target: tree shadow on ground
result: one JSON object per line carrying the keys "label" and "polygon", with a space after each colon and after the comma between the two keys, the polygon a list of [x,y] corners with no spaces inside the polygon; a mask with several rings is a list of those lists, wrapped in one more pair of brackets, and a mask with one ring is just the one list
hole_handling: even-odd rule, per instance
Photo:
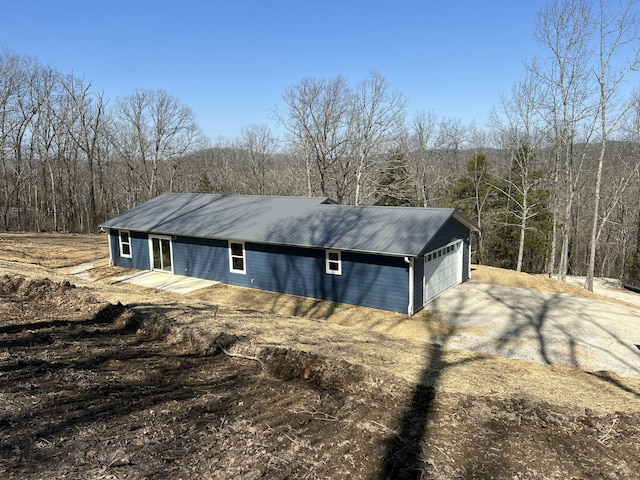
{"label": "tree shadow on ground", "polygon": [[[585,370],[585,353],[580,354],[580,350],[590,349],[593,357],[599,355],[608,359],[610,366],[601,368],[604,373],[586,371],[599,379],[635,396],[640,396],[638,392],[627,386],[609,371],[617,367],[640,375],[640,367],[637,362],[639,354],[630,341],[625,342],[616,332],[590,317],[580,313],[579,304],[575,306],[575,317],[559,319],[551,314],[558,309],[567,309],[567,302],[573,302],[563,294],[554,294],[534,307],[529,304],[510,298],[506,299],[502,294],[490,291],[489,296],[509,310],[511,318],[508,328],[504,329],[495,343],[495,348],[509,357],[513,352],[506,347],[515,343],[515,349],[524,344],[531,331],[538,346],[538,352],[543,363],[550,365],[557,364],[568,364]],[[571,324],[576,322],[580,324],[577,335]],[[618,352],[626,352],[628,357],[623,356]],[[598,342],[600,335],[606,340]],[[617,345],[617,350],[612,349],[611,345]]]}
{"label": "tree shadow on ground", "polygon": [[[422,449],[432,447],[437,440],[430,428],[430,423],[438,414],[439,396],[438,385],[447,370],[459,364],[481,359],[477,357],[459,362],[447,361],[446,345],[450,344],[455,332],[442,337],[439,343],[430,345],[426,353],[427,359],[419,380],[413,391],[411,399],[397,423],[394,435],[388,439],[379,475],[379,479],[422,479],[433,466],[428,462],[432,454]],[[500,333],[489,350],[489,343],[477,345],[472,350],[492,352],[501,349],[508,358],[508,349],[520,347],[525,338],[533,339],[541,363],[553,364],[558,362],[557,348],[546,337],[547,328],[556,328],[565,341],[566,354],[574,366],[579,366],[579,351],[581,339],[572,334],[571,329],[566,329],[550,316],[561,298],[555,295],[541,306],[532,311],[524,301],[518,302],[511,298],[505,298],[501,291],[491,290],[488,294],[492,301],[503,304],[512,322]],[[510,405],[519,419],[525,416],[530,417],[536,422],[545,423],[545,407],[527,403],[524,399],[513,398],[505,400],[497,400],[497,406]],[[466,317],[480,314],[475,307],[475,300],[469,296],[461,295],[455,299],[448,313],[452,319],[451,324],[464,326]],[[468,445],[465,451],[475,451],[472,464],[456,463],[460,475],[482,472],[500,468],[500,462],[494,458],[483,461],[477,446]],[[494,435],[498,449],[504,449],[511,439],[509,432],[489,419],[484,427],[488,435]],[[615,375],[608,372],[592,373],[598,379],[638,398],[638,393]],[[606,331],[614,341],[621,342],[612,332]]]}
{"label": "tree shadow on ground", "polygon": [[[563,294],[543,294],[539,297],[524,289],[495,286],[488,286],[479,292],[486,297],[476,307],[477,300],[471,295],[463,295],[452,305],[446,307],[446,312],[454,325],[464,328],[476,328],[478,323],[468,319],[483,318],[490,319],[492,314],[496,316],[496,323],[482,328],[487,331],[471,343],[469,348],[505,357],[553,365],[568,365],[588,371],[611,370],[623,376],[640,374],[639,353],[630,340],[625,341],[611,323],[594,316],[598,311],[585,312],[582,301]],[[623,381],[609,383],[629,393],[638,394],[633,389],[625,386]],[[490,306],[481,306],[490,298]],[[594,361],[601,359],[601,367]],[[629,322],[630,317],[622,320]]]}
{"label": "tree shadow on ground", "polygon": [[636,397],[640,399],[640,392],[637,391],[624,384],[614,373],[613,375],[609,372],[587,372],[592,376],[597,379],[603,382],[611,385]]}
{"label": "tree shadow on ground", "polygon": [[380,477],[382,479],[417,479],[422,477],[422,441],[428,437],[428,423],[436,393],[437,380],[444,366],[442,360],[442,347],[437,344],[432,344],[429,363],[422,372],[420,381],[415,387],[411,398],[411,402],[398,422],[395,435],[388,441],[385,452]]}
{"label": "tree shadow on ground", "polygon": [[427,442],[430,436],[428,426],[433,410],[440,378],[447,369],[482,359],[482,355],[453,362],[446,360],[444,348],[449,338],[455,333],[453,329],[449,333],[440,337],[440,343],[431,343],[428,347],[426,354],[428,359],[413,390],[410,401],[403,414],[398,420],[394,435],[387,442],[379,478],[383,480],[399,479],[406,480],[420,479],[424,477],[425,465],[423,447]]}

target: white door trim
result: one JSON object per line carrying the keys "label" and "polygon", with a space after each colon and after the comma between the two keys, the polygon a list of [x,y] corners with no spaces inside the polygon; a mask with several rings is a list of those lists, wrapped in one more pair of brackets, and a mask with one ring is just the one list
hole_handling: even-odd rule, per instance
{"label": "white door trim", "polygon": [[[168,236],[159,235],[155,235],[149,234],[148,237],[149,246],[149,250],[150,270],[170,273],[174,274],[174,267],[173,250],[172,237]],[[160,268],[155,268],[154,263],[153,239],[164,240],[169,241],[169,259],[171,266],[170,271],[162,268],[163,264]],[[160,258],[162,264],[162,252],[161,252]]]}

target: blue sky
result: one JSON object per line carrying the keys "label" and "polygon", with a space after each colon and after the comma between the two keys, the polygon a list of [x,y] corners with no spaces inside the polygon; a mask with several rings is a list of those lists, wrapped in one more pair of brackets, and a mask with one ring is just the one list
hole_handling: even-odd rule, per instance
{"label": "blue sky", "polygon": [[369,1],[185,0],[125,1],[31,0],[3,4],[0,46],[20,55],[31,55],[64,73],[73,73],[93,82],[93,88],[113,100],[139,89],[165,89],[194,110],[200,127],[214,141],[220,137],[235,138],[247,124],[268,124],[277,134],[279,130],[271,115],[286,88],[305,78],[333,78],[342,74],[352,85],[364,79],[374,69],[386,77],[391,87],[407,96],[407,119],[420,109],[484,127],[491,107],[499,101],[500,92],[507,92],[524,71],[524,62],[538,53],[533,37],[536,12],[545,5],[543,0]]}

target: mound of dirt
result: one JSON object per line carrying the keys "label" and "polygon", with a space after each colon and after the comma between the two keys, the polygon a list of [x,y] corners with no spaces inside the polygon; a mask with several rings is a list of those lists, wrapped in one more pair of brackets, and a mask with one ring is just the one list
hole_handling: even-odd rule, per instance
{"label": "mound of dirt", "polygon": [[44,299],[50,296],[61,296],[67,291],[76,287],[67,281],[55,282],[45,278],[41,278],[29,279],[23,276],[17,275],[5,275],[0,278],[0,293],[15,295],[31,300],[36,299]]}
{"label": "mound of dirt", "polygon": [[[15,308],[5,314],[12,316],[16,315],[28,317],[32,313],[36,314],[43,318],[56,314],[63,308],[70,319],[77,316],[94,315],[106,306],[106,302],[99,300],[93,293],[86,289],[78,288],[66,280],[58,282],[45,278],[30,278],[20,275],[3,275],[0,279],[0,302],[4,298],[11,297],[14,301],[23,302],[19,309]],[[4,310],[0,307],[0,313]]]}
{"label": "mound of dirt", "polygon": [[222,331],[216,332],[201,326],[181,325],[166,318],[156,317],[135,321],[137,335],[156,340],[162,340],[185,355],[213,356],[223,353],[229,357],[250,362],[256,362],[267,373],[275,378],[287,381],[297,379],[301,379],[320,388],[340,388],[352,383],[361,381],[363,377],[363,368],[341,360],[335,361],[323,356],[303,351],[285,348],[254,345],[248,337],[242,337]]}
{"label": "mound of dirt", "polygon": [[258,350],[256,355],[263,363],[267,372],[276,378],[284,380],[303,379],[320,388],[327,389],[340,389],[362,382],[364,375],[362,367],[350,364],[344,361],[334,361],[323,356],[302,351],[271,347],[263,347]]}

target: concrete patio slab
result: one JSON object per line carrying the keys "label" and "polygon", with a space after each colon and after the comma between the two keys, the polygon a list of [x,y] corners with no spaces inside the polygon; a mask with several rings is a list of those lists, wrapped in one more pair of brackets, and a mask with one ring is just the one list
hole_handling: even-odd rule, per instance
{"label": "concrete patio slab", "polygon": [[182,294],[186,294],[220,283],[220,282],[190,277],[155,271],[142,271],[120,277],[114,278],[114,283],[122,282],[134,284],[140,286],[164,290]]}

